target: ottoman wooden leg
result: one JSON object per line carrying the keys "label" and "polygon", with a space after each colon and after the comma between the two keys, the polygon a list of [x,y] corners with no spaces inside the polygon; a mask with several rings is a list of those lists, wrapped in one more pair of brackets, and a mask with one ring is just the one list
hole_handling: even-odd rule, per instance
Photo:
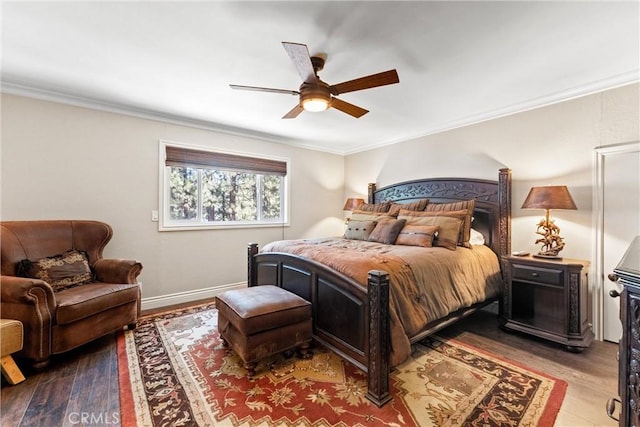
{"label": "ottoman wooden leg", "polygon": [[255,375],[255,369],[257,365],[257,362],[246,362],[244,365],[244,366],[247,371],[248,377],[251,378]]}
{"label": "ottoman wooden leg", "polygon": [[19,383],[25,380],[24,376],[10,354],[5,356],[0,359],[1,365],[1,369],[2,373],[10,384],[14,385]]}

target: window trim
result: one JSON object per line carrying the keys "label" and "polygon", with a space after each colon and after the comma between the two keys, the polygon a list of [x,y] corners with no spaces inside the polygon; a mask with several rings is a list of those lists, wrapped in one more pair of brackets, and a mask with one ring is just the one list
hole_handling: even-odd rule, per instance
{"label": "window trim", "polygon": [[[289,226],[290,193],[289,178],[291,170],[290,165],[290,159],[281,157],[231,150],[174,142],[160,139],[158,146],[159,195],[158,226],[158,231],[177,231],[223,229],[266,228]],[[283,176],[283,184],[282,194],[284,199],[282,209],[283,216],[281,220],[260,222],[249,222],[235,221],[226,225],[219,222],[214,224],[201,222],[195,224],[190,221],[174,221],[169,224],[169,206],[168,193],[170,182],[170,176],[166,162],[166,155],[167,147],[175,147],[190,150],[226,154],[259,159],[272,160],[286,163],[287,174]],[[198,199],[202,192],[198,191]]]}

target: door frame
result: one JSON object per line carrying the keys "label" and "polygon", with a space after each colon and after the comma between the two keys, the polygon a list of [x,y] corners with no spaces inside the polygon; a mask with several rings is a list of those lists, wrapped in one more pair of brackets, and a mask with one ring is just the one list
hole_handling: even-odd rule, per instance
{"label": "door frame", "polygon": [[593,268],[593,276],[595,280],[593,287],[593,326],[595,338],[599,340],[603,340],[604,318],[604,300],[609,296],[604,294],[604,282],[605,278],[604,263],[604,192],[605,159],[608,156],[627,153],[640,152],[640,141],[634,141],[595,148],[594,151],[593,215],[593,240],[595,243],[595,248]]}

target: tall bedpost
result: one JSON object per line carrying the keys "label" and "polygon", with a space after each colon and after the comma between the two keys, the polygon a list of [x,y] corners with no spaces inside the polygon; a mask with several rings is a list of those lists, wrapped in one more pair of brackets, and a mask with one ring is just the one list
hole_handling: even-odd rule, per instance
{"label": "tall bedpost", "polygon": [[500,256],[511,255],[511,240],[510,236],[511,232],[511,170],[508,168],[503,168],[499,170],[499,177],[498,181],[499,187],[499,216],[500,220],[499,227],[500,245],[501,251]]}
{"label": "tall bedpost", "polygon": [[376,184],[374,183],[369,183],[368,186],[368,203],[374,203],[374,193],[376,189]]}
{"label": "tall bedpost", "polygon": [[390,362],[390,338],[389,295],[389,274],[383,271],[369,270],[368,281],[369,327],[368,358],[368,389],[366,397],[375,404],[380,407],[392,399],[389,384]]}
{"label": "tall bedpost", "polygon": [[499,189],[499,218],[500,258],[499,260],[501,268],[503,283],[503,293],[502,298],[499,303],[499,314],[502,317],[510,299],[507,274],[510,274],[503,256],[511,255],[511,170],[507,168],[499,169],[499,177],[498,181]]}
{"label": "tall bedpost", "polygon": [[257,268],[255,262],[255,256],[258,252],[258,243],[250,243],[248,246],[247,253],[248,257],[247,262],[247,283],[248,287],[255,286],[257,285]]}

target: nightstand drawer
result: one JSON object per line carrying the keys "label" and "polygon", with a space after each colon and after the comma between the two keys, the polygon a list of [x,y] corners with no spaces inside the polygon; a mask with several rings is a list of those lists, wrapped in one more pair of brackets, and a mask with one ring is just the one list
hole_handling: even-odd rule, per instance
{"label": "nightstand drawer", "polygon": [[522,264],[512,264],[512,271],[513,279],[524,280],[555,286],[564,286],[563,271],[561,270],[549,269],[530,266]]}

